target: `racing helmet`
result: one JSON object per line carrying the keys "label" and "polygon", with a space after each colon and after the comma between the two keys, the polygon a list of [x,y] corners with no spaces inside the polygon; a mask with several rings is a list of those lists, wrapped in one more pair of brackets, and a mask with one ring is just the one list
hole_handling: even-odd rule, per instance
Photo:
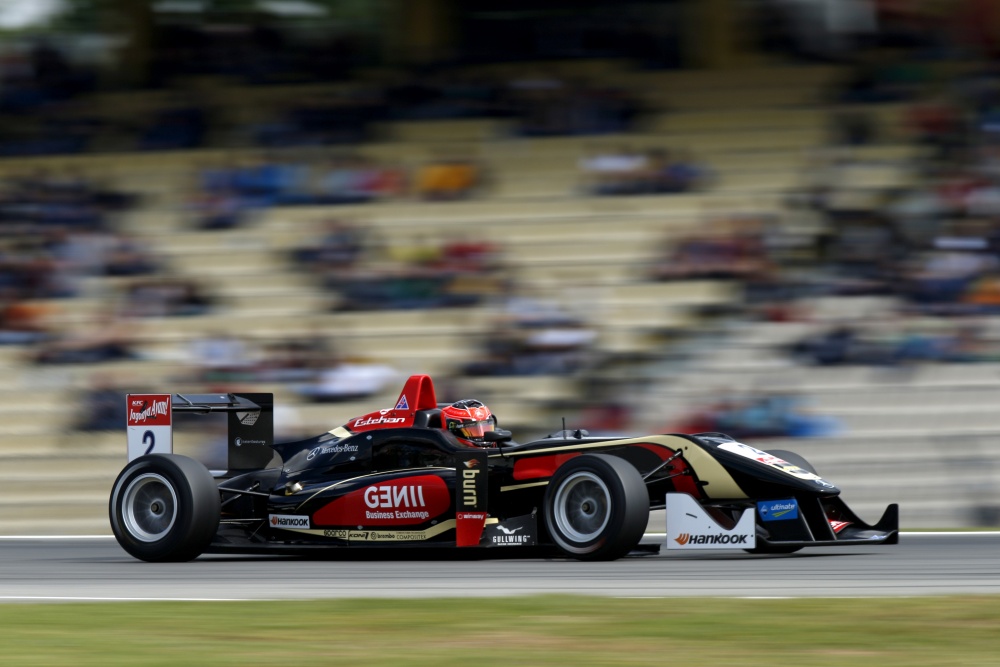
{"label": "racing helmet", "polygon": [[496,420],[487,406],[480,401],[473,399],[464,399],[442,408],[442,417],[446,428],[461,440],[468,442],[477,446],[486,446],[485,433],[494,431],[496,427]]}

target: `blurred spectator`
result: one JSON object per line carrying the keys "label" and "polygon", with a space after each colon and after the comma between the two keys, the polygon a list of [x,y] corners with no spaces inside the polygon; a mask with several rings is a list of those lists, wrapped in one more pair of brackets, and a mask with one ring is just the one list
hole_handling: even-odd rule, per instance
{"label": "blurred spectator", "polygon": [[259,354],[257,348],[239,335],[223,331],[218,331],[205,334],[191,342],[190,353],[196,379],[208,386],[218,386],[225,387],[228,383],[245,381],[252,376],[253,369],[259,361]]}
{"label": "blurred spectator", "polygon": [[359,311],[393,309],[451,308],[471,306],[505,289],[505,280],[502,274],[498,248],[489,243],[460,241],[442,245],[426,241],[419,241],[409,245],[399,243],[380,249],[371,244],[369,256],[350,267],[330,266],[323,277],[326,288],[334,292],[333,309],[340,311]]}
{"label": "blurred spectator", "polygon": [[127,411],[126,391],[116,385],[111,377],[105,374],[96,374],[89,379],[89,386],[84,389],[80,398],[81,405],[74,428],[83,431],[111,431],[120,432],[126,427]]}
{"label": "blurred spectator", "polygon": [[200,172],[195,193],[190,197],[188,207],[194,216],[196,225],[203,229],[231,229],[242,225],[250,214],[256,210],[277,206],[356,204],[401,194],[405,188],[405,178],[400,168],[380,165],[358,155],[344,154],[323,162],[308,160],[288,160],[275,155],[264,155],[235,164],[209,167]]}
{"label": "blurred spectator", "polygon": [[105,276],[120,277],[128,277],[152,274],[162,269],[160,264],[141,243],[138,239],[120,234],[116,234],[111,240],[103,255],[103,272]]}
{"label": "blurred spectator", "polygon": [[585,177],[585,190],[592,194],[606,195],[623,194],[639,194],[646,186],[650,167],[648,157],[625,147],[614,151],[601,151],[581,160],[579,166]]}
{"label": "blurred spectator", "polygon": [[335,218],[325,222],[322,236],[313,243],[296,248],[292,252],[292,259],[296,264],[315,269],[323,274],[350,269],[360,258],[365,248],[365,232],[357,226]]}
{"label": "blurred spectator", "polygon": [[81,66],[72,64],[63,52],[53,44],[39,39],[33,44],[19,44],[9,40],[0,56],[0,113],[17,114],[30,114],[49,103],[72,98],[92,90],[96,82],[95,74]]}
{"label": "blurred spectator", "polygon": [[135,203],[135,198],[129,194],[96,186],[88,179],[72,172],[63,176],[54,176],[42,171],[6,179],[0,189],[0,233],[32,231],[48,228],[102,229],[107,226],[109,216],[113,213],[127,209]]}
{"label": "blurred spectator", "polygon": [[591,194],[608,195],[664,194],[689,192],[702,189],[709,183],[710,177],[709,171],[693,159],[687,152],[679,151],[671,152],[664,149],[656,149],[641,153],[623,147],[619,150],[597,152],[581,160],[579,166],[584,178],[584,190]]}
{"label": "blurred spectator", "polygon": [[452,158],[432,161],[420,168],[416,176],[415,185],[417,194],[425,200],[452,200],[463,199],[470,196],[481,183],[481,169],[476,163],[469,159],[461,158]]}
{"label": "blurred spectator", "polygon": [[41,343],[48,339],[50,335],[46,329],[45,320],[50,311],[42,302],[12,299],[0,305],[0,344],[24,345]]}
{"label": "blurred spectator", "polygon": [[192,280],[185,280],[161,276],[154,278],[135,281],[128,285],[122,308],[123,314],[130,317],[167,317],[201,315],[211,308],[213,301],[205,292],[202,285]]}
{"label": "blurred spectator", "polygon": [[564,375],[580,372],[593,362],[595,354],[594,345],[597,340],[597,333],[583,321],[569,314],[554,303],[529,297],[515,296],[509,300],[505,310],[491,328],[484,345],[484,358],[470,362],[463,367],[464,374],[472,376]]}
{"label": "blurred spectator", "polygon": [[250,130],[257,145],[267,148],[279,148],[297,146],[324,146],[363,142],[370,137],[369,125],[384,114],[379,96],[358,86],[356,90],[334,96],[317,96],[296,101],[289,107],[287,101],[282,101],[271,113],[271,118],[254,125]]}
{"label": "blurred spectator", "polygon": [[527,136],[584,135],[619,133],[628,131],[639,112],[638,104],[624,91],[607,85],[593,85],[580,81],[566,81],[551,75],[542,73],[515,78],[509,84],[511,105],[518,119],[521,133]]}
{"label": "blurred spectator", "polygon": [[764,271],[769,261],[762,237],[763,222],[751,217],[745,218],[737,217],[716,219],[705,232],[666,242],[664,256],[651,268],[650,277],[655,280],[744,279],[749,279]]}
{"label": "blurred spectator", "polygon": [[466,293],[458,289],[459,284],[451,274],[432,269],[417,267],[397,267],[393,269],[360,271],[352,278],[333,278],[326,285],[337,293],[333,309],[340,311],[364,311],[394,309],[426,309],[470,306],[482,300],[480,295]]}
{"label": "blurred spectator", "polygon": [[200,148],[204,145],[209,128],[207,113],[199,103],[189,102],[164,108],[157,111],[149,122],[148,126],[141,130],[138,147],[142,150],[153,151],[188,149]]}
{"label": "blurred spectator", "polygon": [[996,342],[990,339],[982,323],[967,318],[943,319],[924,316],[912,311],[902,311],[886,314],[885,319],[874,321],[845,322],[810,334],[789,345],[787,351],[794,359],[804,364],[822,366],[862,365],[873,366],[897,366],[924,363],[964,363],[994,360],[998,352]]}
{"label": "blurred spectator", "polygon": [[356,400],[379,394],[384,390],[393,388],[399,383],[399,373],[390,366],[373,361],[353,360],[344,359],[336,361],[318,371],[313,381],[296,385],[294,391],[305,399],[315,402],[336,402]]}
{"label": "blurred spectator", "polygon": [[128,322],[109,313],[104,313],[87,323],[87,328],[75,329],[53,337],[36,349],[33,354],[34,361],[39,364],[92,364],[133,359],[137,356],[133,349],[134,341],[134,332]]}
{"label": "blurred spectator", "polygon": [[501,116],[510,114],[509,103],[499,82],[483,74],[475,74],[442,68],[437,71],[428,72],[425,68],[418,68],[412,71],[403,72],[385,87],[384,98],[387,113],[391,118],[412,120],[452,119]]}

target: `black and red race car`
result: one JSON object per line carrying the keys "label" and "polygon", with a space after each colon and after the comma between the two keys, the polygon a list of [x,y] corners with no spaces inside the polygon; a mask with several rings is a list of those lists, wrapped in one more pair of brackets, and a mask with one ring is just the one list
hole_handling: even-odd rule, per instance
{"label": "black and red race car", "polygon": [[[791,452],[764,452],[717,433],[652,435],[643,437],[589,437],[585,432],[564,430],[533,442],[516,443],[500,428],[486,434],[484,446],[471,445],[445,429],[430,376],[410,376],[393,407],[364,415],[319,436],[295,442],[273,444],[272,394],[129,394],[128,428],[129,462],[116,479],[110,497],[110,522],[117,540],[128,553],[145,561],[185,561],[207,552],[265,552],[362,547],[459,548],[542,547],[579,559],[615,559],[635,550],[643,537],[652,509],[667,509],[665,547],[678,550],[732,548],[760,553],[789,553],[806,546],[893,544],[898,541],[898,507],[891,504],[876,525],[865,524],[841,499],[839,488],[818,476],[807,462]],[[228,469],[213,472],[192,458],[172,453],[173,413],[225,413],[228,426]]]}

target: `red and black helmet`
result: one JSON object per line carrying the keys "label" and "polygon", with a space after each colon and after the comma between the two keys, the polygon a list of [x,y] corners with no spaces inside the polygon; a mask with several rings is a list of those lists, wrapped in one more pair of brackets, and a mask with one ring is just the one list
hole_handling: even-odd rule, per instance
{"label": "red and black helmet", "polygon": [[486,446],[485,433],[493,431],[496,427],[496,420],[487,406],[480,401],[472,399],[464,399],[456,402],[442,409],[442,415],[445,427],[460,439],[471,443],[477,446]]}

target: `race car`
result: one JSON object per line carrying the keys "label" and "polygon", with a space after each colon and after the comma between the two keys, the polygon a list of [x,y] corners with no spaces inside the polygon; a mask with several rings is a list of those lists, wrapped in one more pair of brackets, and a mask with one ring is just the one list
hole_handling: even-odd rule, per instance
{"label": "race car", "polygon": [[[416,375],[408,378],[393,407],[365,414],[314,438],[278,444],[273,443],[273,394],[128,394],[128,459],[110,493],[110,523],[119,544],[132,556],[147,561],[183,561],[218,552],[264,553],[356,548],[535,548],[583,560],[612,560],[639,548],[653,509],[666,509],[666,549],[740,549],[753,553],[790,553],[807,546],[895,544],[898,540],[898,506],[890,505],[875,525],[866,524],[841,500],[839,488],[819,476],[808,462],[791,452],[764,452],[719,433],[665,434],[640,437],[591,437],[585,431],[564,429],[532,442],[516,443],[491,415],[477,442],[460,437],[445,424],[450,404],[438,404],[430,376]],[[226,413],[228,467],[214,472],[193,458],[172,453],[173,413]]]}

